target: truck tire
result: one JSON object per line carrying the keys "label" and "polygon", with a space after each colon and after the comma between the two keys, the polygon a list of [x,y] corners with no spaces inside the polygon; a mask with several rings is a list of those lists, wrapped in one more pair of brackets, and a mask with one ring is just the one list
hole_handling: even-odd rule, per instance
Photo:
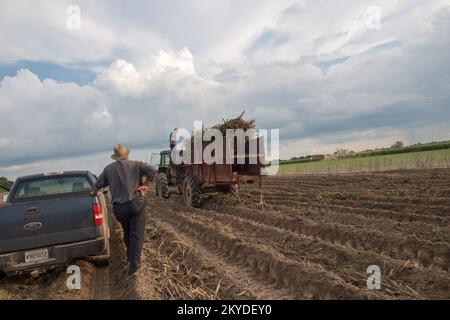
{"label": "truck tire", "polygon": [[185,178],[185,179],[183,183],[183,196],[185,205],[189,207],[193,207],[197,208],[200,207],[201,203],[200,195],[201,191],[200,186],[198,180],[195,176],[191,175],[190,175]]}
{"label": "truck tire", "polygon": [[104,195],[103,195],[99,197],[102,204],[104,213],[104,234],[106,238],[106,243],[105,248],[101,255],[96,256],[92,257],[92,260],[91,260],[93,264],[100,267],[107,266],[110,264],[110,230],[112,227],[110,221],[109,213],[108,208],[106,204],[106,200]]}
{"label": "truck tire", "polygon": [[166,199],[169,198],[169,185],[167,175],[163,173],[159,173],[158,178],[157,177],[159,188],[158,192],[161,197]]}
{"label": "truck tire", "polygon": [[95,256],[91,258],[92,263],[96,266],[102,267],[104,266],[108,266],[110,263],[110,242],[108,237],[104,251],[101,255]]}

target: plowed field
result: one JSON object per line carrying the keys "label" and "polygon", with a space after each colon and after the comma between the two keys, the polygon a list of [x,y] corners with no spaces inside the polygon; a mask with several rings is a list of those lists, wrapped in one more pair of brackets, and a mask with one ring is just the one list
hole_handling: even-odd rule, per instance
{"label": "plowed field", "polygon": [[[37,279],[30,279],[23,276],[0,280],[0,297],[12,298],[191,299],[450,299],[450,170],[409,170],[383,173],[340,175],[281,175],[264,179],[262,189],[257,184],[242,185],[238,198],[222,194],[205,195],[201,209],[186,208],[182,203],[181,197],[173,192],[168,200],[150,195],[146,212],[147,216],[146,239],[143,255],[143,268],[137,277],[127,278],[120,228],[115,224],[114,229],[112,266],[105,268],[96,268],[86,261],[81,262],[84,277],[82,290],[75,294],[64,288],[66,275],[64,271],[54,271]],[[367,267],[377,264],[381,271],[381,289],[372,291],[367,288]]]}
{"label": "plowed field", "polygon": [[[159,298],[212,298],[341,299],[391,299],[404,298],[409,299],[450,298],[449,250],[450,246],[450,170],[431,170],[331,176],[279,176],[266,178],[261,189],[258,185],[243,185],[239,197],[219,195],[204,199],[202,209],[188,209],[182,205],[180,196],[172,194],[169,200],[151,198],[148,210],[148,236],[146,260],[149,273],[153,270],[163,274],[153,280]],[[367,289],[367,267],[375,264],[381,268],[381,290]]]}

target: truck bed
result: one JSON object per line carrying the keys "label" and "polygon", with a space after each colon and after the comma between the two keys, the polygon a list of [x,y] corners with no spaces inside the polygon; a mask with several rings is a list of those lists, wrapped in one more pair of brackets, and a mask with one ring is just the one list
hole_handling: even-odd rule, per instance
{"label": "truck bed", "polygon": [[79,195],[72,195],[64,197],[7,205],[0,208],[0,253],[4,253],[48,246],[92,239],[96,237],[96,231],[94,227],[94,220],[92,212],[92,198],[89,193]]}
{"label": "truck bed", "polygon": [[23,270],[43,267],[47,268],[59,264],[63,264],[74,258],[93,255],[99,257],[99,261],[109,262],[108,242],[109,233],[106,202],[104,195],[92,196],[90,193],[95,182],[95,176],[86,171],[71,171],[67,172],[34,175],[18,178],[11,188],[5,206],[0,207],[0,270],[7,273]]}

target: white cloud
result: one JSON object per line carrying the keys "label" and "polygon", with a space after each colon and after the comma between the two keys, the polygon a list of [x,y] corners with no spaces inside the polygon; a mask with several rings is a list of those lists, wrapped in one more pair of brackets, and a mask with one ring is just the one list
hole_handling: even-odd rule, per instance
{"label": "white cloud", "polygon": [[[99,70],[94,83],[82,86],[70,82],[60,83],[50,79],[42,80],[28,70],[20,70],[16,76],[3,78],[0,85],[0,146],[5,152],[0,153],[0,172],[24,168],[12,167],[28,162],[46,163],[45,168],[51,168],[52,158],[91,154],[109,149],[118,141],[136,147],[165,147],[169,132],[175,127],[191,128],[194,120],[203,120],[207,126],[246,110],[248,117],[256,118],[257,126],[265,128],[280,128],[283,141],[282,157],[348,146],[352,149],[390,144],[395,138],[415,143],[421,137],[439,138],[438,127],[443,139],[447,137],[450,95],[450,68],[447,62],[450,52],[449,33],[450,9],[439,10],[446,1],[420,2],[380,1],[384,14],[381,30],[368,30],[364,20],[366,1],[303,1],[293,5],[291,1],[276,3],[263,2],[256,9],[254,1],[245,2],[239,11],[236,2],[217,2],[216,8],[194,0],[191,7],[182,2],[175,8],[172,2],[160,4],[161,13],[155,12],[155,4],[131,6],[125,15],[123,4],[80,2],[85,18],[81,33],[75,35],[68,30],[59,30],[60,17],[53,16],[67,3],[39,2],[38,7],[47,8],[43,25],[35,27],[35,33],[26,34],[41,20],[30,16],[30,26],[20,26],[19,19],[32,15],[24,1],[16,6],[2,3],[0,17],[5,16],[1,30],[11,30],[11,34],[0,33],[0,62],[27,59],[69,63],[82,59],[95,62],[100,59],[113,61],[110,66]],[[315,63],[343,57],[350,58],[330,67],[325,74]],[[390,41],[398,41],[396,46],[370,49]],[[77,162],[69,160],[64,165],[65,170]],[[31,40],[23,44],[18,36]]]}
{"label": "white cloud", "polygon": [[287,140],[280,146],[280,151],[284,156],[285,160],[291,157],[296,157],[300,155],[315,154],[331,154],[341,148],[356,151],[361,151],[370,149],[390,147],[395,141],[407,141],[407,135],[401,130],[389,129],[384,128],[380,130],[371,130],[355,131],[348,133],[341,133],[339,139],[333,139],[333,136],[320,136],[302,139]]}
{"label": "white cloud", "polygon": [[125,61],[121,59],[119,59],[112,64],[109,68],[100,73],[97,79],[95,80],[94,85],[104,90],[110,89],[117,91],[121,94],[139,94],[143,92],[145,88],[144,78],[138,72],[132,64]]}
{"label": "white cloud", "polygon": [[178,52],[159,50],[158,55],[151,55],[144,61],[138,69],[131,63],[121,59],[116,60],[109,68],[102,70],[94,82],[94,86],[104,91],[112,90],[122,95],[131,95],[138,96],[149,90],[153,87],[156,87],[161,84],[172,85],[176,82],[188,78],[201,80],[196,73],[194,65],[194,59],[192,54],[186,46]]}
{"label": "white cloud", "polygon": [[[95,88],[88,86],[81,87],[73,83],[58,83],[52,80],[41,81],[36,75],[27,70],[19,70],[16,77],[5,77],[0,84],[0,123],[3,139],[7,139],[9,146],[2,155],[1,162],[13,162],[18,161],[22,158],[44,158],[57,155],[61,152],[69,153],[76,152],[91,152],[96,150],[100,145],[91,142],[92,138],[104,135],[106,130],[111,129],[112,119],[107,107],[103,102],[101,94]],[[98,124],[96,120],[100,120],[104,123]]]}
{"label": "white cloud", "polygon": [[[75,3],[69,0],[49,1],[42,0],[38,1],[17,0],[13,2],[4,1],[0,2],[0,63],[12,63],[20,60],[49,61],[64,64],[76,63],[82,61],[95,61],[110,60],[119,52],[128,56],[137,56],[157,48],[168,46],[168,42],[150,29],[137,27],[123,19],[123,11],[114,16],[107,15],[109,2],[79,1]],[[81,18],[81,29],[69,29],[67,25],[68,17],[67,8],[74,4],[80,6]],[[127,4],[115,4],[120,6]]]}
{"label": "white cloud", "polygon": [[172,53],[160,50],[158,56],[152,56],[150,63],[147,67],[147,72],[151,74],[155,74],[159,75],[172,70],[176,72],[181,76],[186,76],[195,75],[196,73],[193,60],[193,56],[189,49],[185,47],[177,53]]}

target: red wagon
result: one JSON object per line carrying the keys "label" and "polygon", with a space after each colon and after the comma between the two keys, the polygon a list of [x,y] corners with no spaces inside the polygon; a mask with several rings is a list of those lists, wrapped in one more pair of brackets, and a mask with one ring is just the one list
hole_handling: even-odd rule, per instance
{"label": "red wagon", "polygon": [[[188,206],[199,207],[201,204],[201,194],[209,192],[228,192],[237,195],[242,176],[247,176],[249,181],[254,181],[252,177],[258,177],[260,184],[262,171],[261,170],[265,165],[264,137],[255,137],[250,139],[246,139],[244,153],[238,154],[237,141],[224,138],[223,148],[223,153],[224,157],[222,163],[217,163],[209,164],[204,162],[196,164],[194,162],[194,155],[192,151],[191,164],[181,164],[177,165],[167,158],[167,154],[170,155],[170,151],[165,151],[161,152],[161,158],[159,166],[159,173],[155,188],[157,194],[165,198],[169,196],[168,185],[176,185],[183,196],[184,203]],[[234,155],[230,157],[231,161],[226,162],[227,143],[235,143],[234,151]],[[208,142],[203,142],[202,155],[204,149],[208,144]],[[253,143],[256,147],[254,148],[250,147]],[[242,161],[238,161],[239,158],[244,158]],[[249,152],[254,149],[257,152]]]}

